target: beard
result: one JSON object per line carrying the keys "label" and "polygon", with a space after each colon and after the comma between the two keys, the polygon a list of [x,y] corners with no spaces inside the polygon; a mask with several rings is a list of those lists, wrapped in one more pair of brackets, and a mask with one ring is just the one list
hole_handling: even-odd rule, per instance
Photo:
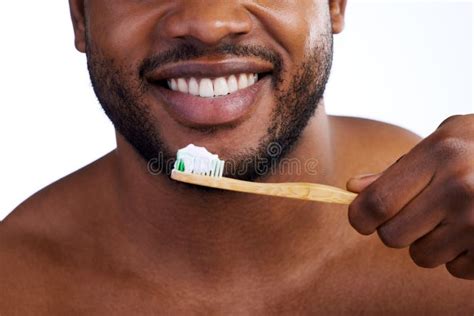
{"label": "beard", "polygon": [[[265,135],[253,147],[236,149],[226,160],[224,176],[251,181],[268,174],[277,167],[282,158],[291,152],[322,99],[332,64],[333,42],[332,34],[326,31],[293,73],[286,88],[284,86],[283,60],[278,53],[264,47],[226,44],[211,48],[205,48],[192,44],[183,44],[171,50],[143,60],[139,66],[131,65],[127,67],[119,66],[113,58],[109,58],[88,39],[86,51],[88,67],[92,84],[96,95],[106,114],[112,122],[115,128],[147,163],[150,171],[150,162],[154,174],[170,174],[174,163],[176,154],[170,150],[160,131],[160,122],[153,117],[145,98],[150,85],[145,78],[146,74],[168,63],[189,60],[207,55],[220,56],[257,57],[273,64],[272,81],[275,103]],[[197,130],[206,134],[219,133],[219,128],[202,128]]]}

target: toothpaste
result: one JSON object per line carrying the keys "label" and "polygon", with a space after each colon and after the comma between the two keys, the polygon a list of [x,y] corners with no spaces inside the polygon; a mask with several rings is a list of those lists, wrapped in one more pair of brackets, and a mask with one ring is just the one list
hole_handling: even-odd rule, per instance
{"label": "toothpaste", "polygon": [[224,161],[220,160],[217,154],[213,154],[209,152],[206,148],[193,145],[194,144],[189,144],[189,145],[177,151],[177,158],[174,167],[177,170],[182,171],[188,173],[192,173],[206,175],[218,176],[222,176]]}

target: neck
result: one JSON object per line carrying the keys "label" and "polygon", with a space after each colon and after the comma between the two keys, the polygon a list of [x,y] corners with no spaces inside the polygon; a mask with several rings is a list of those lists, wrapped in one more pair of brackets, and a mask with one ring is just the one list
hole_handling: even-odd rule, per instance
{"label": "neck", "polygon": [[[267,272],[275,275],[277,269],[293,265],[290,261],[303,265],[314,258],[314,254],[320,255],[329,251],[329,241],[334,239],[334,228],[340,219],[340,212],[324,212],[332,206],[301,201],[216,190],[206,191],[191,188],[173,181],[162,175],[154,176],[148,172],[146,164],[122,137],[118,135],[116,156],[118,173],[119,193],[121,205],[120,216],[126,227],[122,232],[148,255],[148,259],[171,262],[176,265],[186,266],[190,270],[208,274],[210,270],[215,274],[247,271],[264,268]],[[264,178],[264,182],[298,181],[334,184],[335,178],[331,162],[333,160],[328,119],[321,106],[308,125],[295,148],[288,156],[286,160],[300,163],[301,172],[285,169]]]}

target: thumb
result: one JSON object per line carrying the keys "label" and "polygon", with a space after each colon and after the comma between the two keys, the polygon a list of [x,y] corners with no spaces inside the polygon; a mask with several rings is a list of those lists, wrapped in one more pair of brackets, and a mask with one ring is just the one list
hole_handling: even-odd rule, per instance
{"label": "thumb", "polygon": [[383,173],[379,173],[375,174],[368,174],[356,176],[348,180],[346,186],[348,190],[357,193],[359,193],[372,183],[378,179],[382,174]]}

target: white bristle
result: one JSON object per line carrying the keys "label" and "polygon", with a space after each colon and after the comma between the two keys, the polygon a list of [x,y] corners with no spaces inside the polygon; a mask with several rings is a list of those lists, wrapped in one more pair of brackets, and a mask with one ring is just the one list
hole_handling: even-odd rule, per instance
{"label": "white bristle", "polygon": [[216,170],[217,172],[217,169],[218,161],[213,161],[212,168],[212,172],[211,176],[214,177],[218,176],[217,175]]}

